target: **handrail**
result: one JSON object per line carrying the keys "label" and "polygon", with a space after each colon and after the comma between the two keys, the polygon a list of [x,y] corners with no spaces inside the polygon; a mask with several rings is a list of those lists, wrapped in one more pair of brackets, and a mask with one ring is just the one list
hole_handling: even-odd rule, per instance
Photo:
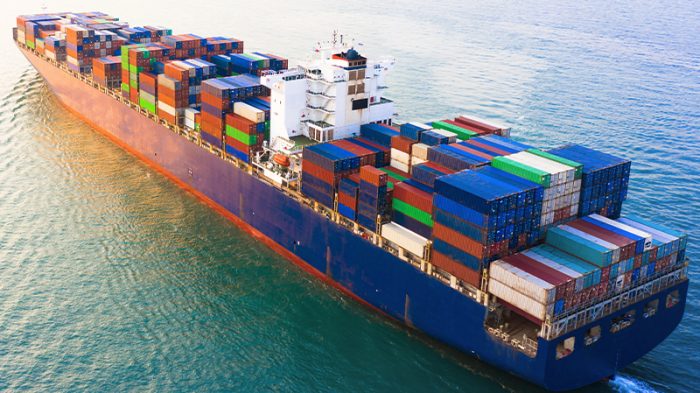
{"label": "handrail", "polygon": [[560,336],[587,324],[595,321],[613,313],[629,305],[634,304],[678,283],[683,281],[687,276],[687,262],[684,262],[681,266],[677,266],[656,276],[642,284],[628,289],[566,317],[552,321],[546,321],[543,325],[540,336],[545,339],[550,340]]}

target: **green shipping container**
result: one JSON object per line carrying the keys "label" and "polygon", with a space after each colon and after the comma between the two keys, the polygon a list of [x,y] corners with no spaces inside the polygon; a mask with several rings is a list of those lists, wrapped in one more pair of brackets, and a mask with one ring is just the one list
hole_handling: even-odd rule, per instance
{"label": "green shipping container", "polygon": [[477,133],[470,130],[467,130],[457,126],[447,123],[441,121],[437,121],[432,123],[432,127],[436,129],[440,129],[452,132],[457,134],[458,139],[463,140],[467,140],[473,137],[478,135]]}
{"label": "green shipping container", "polygon": [[122,91],[127,92],[127,93],[130,92],[130,86],[127,84],[123,82],[122,81],[121,86]]}
{"label": "green shipping container", "polygon": [[399,182],[404,181],[407,179],[407,178],[391,170],[391,167],[381,167],[377,169],[379,169],[384,172],[387,173],[389,177]]}
{"label": "green shipping container", "polygon": [[550,174],[541,170],[531,167],[507,158],[507,156],[500,156],[493,159],[491,163],[492,166],[528,180],[532,181],[545,187],[549,187],[551,178]]}
{"label": "green shipping container", "polygon": [[402,213],[432,228],[434,224],[431,214],[419,209],[404,202],[395,198],[392,198],[392,203],[393,209]]}
{"label": "green shipping container", "polygon": [[248,135],[237,129],[226,124],[226,135],[230,136],[243,143],[249,146],[255,145],[257,142],[257,135]]}
{"label": "green shipping container", "polygon": [[555,227],[548,230],[546,236],[546,243],[561,250],[585,260],[597,266],[602,267],[610,265],[613,261],[613,250],[602,246],[601,245],[560,228]]}
{"label": "green shipping container", "polygon": [[156,107],[155,103],[150,102],[142,97],[140,97],[139,100],[139,106],[144,109],[145,109],[151,113],[155,114],[156,112]]}

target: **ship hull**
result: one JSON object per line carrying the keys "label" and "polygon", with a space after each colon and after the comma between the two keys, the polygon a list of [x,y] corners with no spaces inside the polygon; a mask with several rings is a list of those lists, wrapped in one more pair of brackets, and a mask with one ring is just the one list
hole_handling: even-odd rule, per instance
{"label": "ship hull", "polygon": [[[484,327],[487,308],[315,212],[310,208],[243,170],[223,160],[129,107],[83,82],[22,47],[22,51],[64,106],[119,145],[201,199],[286,258],[362,303],[463,352],[550,390],[562,391],[581,387],[611,376],[655,347],[671,333],[682,318],[687,290],[687,280],[644,300],[645,304],[654,299],[660,299],[659,311],[653,318],[637,320],[631,327],[614,334],[607,332],[613,318],[635,308],[641,316],[644,304],[632,304],[590,325],[583,326],[554,341],[539,340],[537,355],[533,358],[487,333]],[[576,336],[577,348],[565,359],[555,360],[556,343],[571,336]],[[594,325],[603,326],[603,336],[591,346],[583,346],[583,335]],[[670,308],[663,307],[665,296],[673,290],[679,291],[680,303]]]}

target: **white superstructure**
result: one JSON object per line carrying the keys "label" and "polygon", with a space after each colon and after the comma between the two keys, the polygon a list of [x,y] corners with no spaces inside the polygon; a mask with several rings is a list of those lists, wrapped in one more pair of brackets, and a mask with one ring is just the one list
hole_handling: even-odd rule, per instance
{"label": "white superstructure", "polygon": [[332,41],[318,44],[309,60],[296,68],[277,73],[271,72],[261,76],[261,84],[271,89],[270,134],[271,142],[278,138],[287,139],[297,136],[303,135],[320,142],[359,135],[360,125],[375,122],[390,123],[395,111],[393,102],[383,97],[385,74],[393,68],[395,59],[370,61],[363,57],[350,44],[344,43],[342,38],[338,41],[335,37]]}

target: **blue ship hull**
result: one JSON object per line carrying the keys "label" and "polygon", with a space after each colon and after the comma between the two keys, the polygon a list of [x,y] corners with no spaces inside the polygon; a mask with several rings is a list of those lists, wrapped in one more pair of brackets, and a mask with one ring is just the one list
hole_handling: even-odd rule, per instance
{"label": "blue ship hull", "polygon": [[[558,391],[574,389],[610,377],[651,350],[668,336],[682,319],[688,285],[686,280],[636,304],[631,304],[608,316],[589,325],[583,326],[553,341],[539,339],[537,355],[533,358],[489,334],[484,327],[487,310],[484,306],[324,217],[281,191],[216,156],[120,102],[24,49],[23,53],[44,78],[54,93],[65,106],[114,141],[208,203],[291,260],[312,273],[325,279],[345,292],[389,316],[438,340],[547,389]],[[633,325],[615,334],[608,332],[614,317],[622,315],[634,308],[639,317]],[[576,347],[572,354],[562,359],[556,360],[556,345],[570,336],[576,336]],[[603,334],[595,344],[584,346],[584,334],[594,325],[601,325]],[[654,317],[642,318],[644,304],[659,298],[659,309]],[[675,290],[679,291],[679,303],[669,309],[664,306],[666,295]]]}

